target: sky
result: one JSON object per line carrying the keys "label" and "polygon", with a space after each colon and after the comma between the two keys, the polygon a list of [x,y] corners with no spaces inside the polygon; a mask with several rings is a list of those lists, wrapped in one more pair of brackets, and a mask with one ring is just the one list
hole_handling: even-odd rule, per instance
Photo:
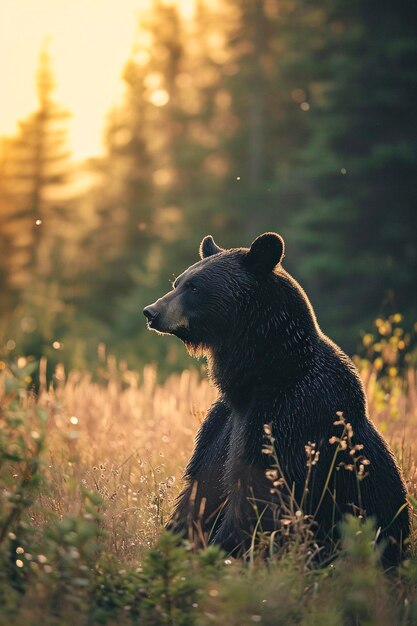
{"label": "sky", "polygon": [[[56,100],[72,113],[70,133],[70,144],[75,158],[84,158],[101,153],[103,128],[106,114],[112,106],[118,102],[123,94],[122,71],[132,49],[138,18],[145,12],[151,0],[0,0],[0,135],[10,135],[15,132],[17,120],[24,118],[36,108],[35,76],[40,50],[46,37],[50,37],[49,49],[57,88],[55,94]],[[178,4],[186,11],[192,0],[179,0]]]}

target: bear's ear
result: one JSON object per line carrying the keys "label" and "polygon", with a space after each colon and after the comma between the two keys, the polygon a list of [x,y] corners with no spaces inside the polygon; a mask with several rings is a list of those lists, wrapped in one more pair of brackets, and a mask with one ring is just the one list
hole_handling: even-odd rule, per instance
{"label": "bear's ear", "polygon": [[281,262],[284,256],[285,245],[282,237],[275,233],[269,232],[261,235],[255,239],[245,257],[245,262],[248,268],[252,271],[265,274],[271,272],[277,264]]}
{"label": "bear's ear", "polygon": [[208,235],[208,236],[204,237],[200,245],[199,250],[199,254],[201,259],[203,259],[223,251],[223,249],[216,244],[212,236]]}

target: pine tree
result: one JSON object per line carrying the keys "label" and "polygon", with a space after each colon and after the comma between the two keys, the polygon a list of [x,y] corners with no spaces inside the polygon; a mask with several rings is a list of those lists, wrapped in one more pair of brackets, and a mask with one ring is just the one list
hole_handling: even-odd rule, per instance
{"label": "pine tree", "polygon": [[2,319],[2,327],[5,323],[5,318],[16,307],[17,299],[16,287],[12,272],[18,272],[18,259],[16,259],[17,251],[14,243],[12,217],[15,208],[8,178],[8,152],[10,144],[5,138],[0,141],[0,214],[2,218],[0,221],[0,250],[2,262],[0,269],[0,291],[1,295],[0,306],[0,319]]}
{"label": "pine tree", "polygon": [[224,182],[222,193],[234,219],[233,233],[240,233],[241,240],[249,242],[251,238],[263,230],[270,229],[285,231],[290,213],[297,208],[298,200],[303,192],[298,173],[293,167],[299,148],[305,144],[309,128],[304,109],[305,69],[299,59],[297,28],[300,17],[296,10],[297,6],[293,1],[261,0],[250,0],[244,3],[233,0],[227,0],[225,8],[227,18],[225,30],[227,58],[223,73],[223,86],[231,100],[232,131],[226,131],[223,143],[223,149],[230,164],[230,171]]}
{"label": "pine tree", "polygon": [[60,243],[57,226],[65,216],[64,202],[62,198],[62,188],[68,181],[69,160],[70,154],[67,147],[67,130],[66,125],[69,114],[53,100],[54,82],[47,45],[43,46],[40,57],[37,78],[38,109],[26,119],[19,122],[19,131],[14,143],[14,152],[13,161],[15,170],[12,183],[21,208],[16,218],[22,221],[21,227],[31,232],[28,248],[28,267],[31,282],[34,278],[44,283],[52,270],[51,261],[58,251]]}
{"label": "pine tree", "polygon": [[312,139],[302,157],[310,180],[311,195],[294,220],[294,229],[302,251],[300,270],[315,294],[319,295],[323,312],[333,311],[327,318],[328,329],[352,349],[360,329],[369,327],[374,316],[382,311],[391,312],[398,310],[408,315],[411,323],[416,310],[417,248],[415,234],[417,225],[415,173],[417,164],[417,124],[414,113],[417,102],[417,43],[414,12],[409,3],[401,1],[392,6],[385,3],[340,0],[336,2],[317,1],[312,4],[320,16],[319,24],[304,33],[309,52],[304,54],[311,67],[311,107]]}
{"label": "pine tree", "polygon": [[4,159],[3,167],[7,192],[8,212],[6,226],[11,250],[12,282],[15,293],[13,305],[15,326],[13,330],[16,339],[27,326],[32,333],[36,326],[38,332],[23,338],[19,349],[41,353],[41,344],[45,341],[50,343],[54,336],[55,320],[62,307],[60,300],[61,283],[66,262],[65,245],[68,235],[66,228],[69,222],[70,197],[68,191],[70,166],[67,144],[67,123],[69,115],[53,98],[54,82],[47,42],[41,50],[36,82],[38,101],[38,109],[19,123],[17,135],[6,141],[7,150],[3,151]]}
{"label": "pine tree", "polygon": [[[87,270],[86,283],[90,286],[86,305],[89,313],[114,329],[120,316],[120,299],[129,294],[138,281],[143,284],[150,280],[147,274],[149,267],[148,261],[155,241],[155,206],[153,177],[153,164],[148,143],[148,114],[150,105],[146,98],[146,66],[143,62],[143,50],[135,51],[124,70],[123,77],[126,87],[126,96],[122,105],[113,109],[109,115],[105,136],[106,154],[103,158],[94,160],[93,168],[99,180],[92,193],[92,202],[96,208],[97,224],[84,243],[92,252],[93,262]],[[102,303],[107,300],[108,304],[103,308]]]}

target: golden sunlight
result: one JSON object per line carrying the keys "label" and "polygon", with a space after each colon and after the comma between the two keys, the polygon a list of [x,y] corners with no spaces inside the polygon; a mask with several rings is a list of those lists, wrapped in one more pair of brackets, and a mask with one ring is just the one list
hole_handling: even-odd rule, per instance
{"label": "golden sunlight", "polygon": [[[72,113],[70,133],[71,148],[76,158],[84,158],[101,152],[103,125],[106,115],[111,107],[118,102],[123,92],[122,71],[131,51],[138,20],[150,5],[149,0],[41,0],[2,0],[0,7],[0,57],[4,60],[0,72],[0,78],[2,97],[0,101],[0,136],[15,133],[17,121],[27,116],[36,106],[35,76],[40,50],[46,38],[50,38],[50,51],[56,83],[56,99]],[[193,0],[184,0],[177,2],[185,14],[192,12]],[[163,105],[163,94],[157,94],[159,107]]]}

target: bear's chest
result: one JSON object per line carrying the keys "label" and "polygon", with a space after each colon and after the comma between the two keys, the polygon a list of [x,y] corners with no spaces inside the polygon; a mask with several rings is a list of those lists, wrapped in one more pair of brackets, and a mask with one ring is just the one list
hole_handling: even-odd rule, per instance
{"label": "bear's chest", "polygon": [[247,477],[264,475],[267,469],[279,467],[281,472],[291,481],[303,479],[306,468],[306,460],[305,445],[311,439],[305,431],[301,432],[297,415],[293,412],[288,412],[288,408],[284,401],[271,404],[268,410],[259,403],[255,410],[241,411],[235,409],[230,413],[228,428],[229,434],[227,452],[225,459],[223,481],[229,489],[238,482],[244,480],[251,480]]}
{"label": "bear's chest", "polygon": [[266,443],[264,425],[262,420],[256,419],[247,412],[246,413],[233,410],[229,418],[229,431],[228,446],[225,461],[224,482],[229,488],[237,482],[244,480],[255,469],[260,469],[263,471],[269,466],[269,460],[263,452]]}

